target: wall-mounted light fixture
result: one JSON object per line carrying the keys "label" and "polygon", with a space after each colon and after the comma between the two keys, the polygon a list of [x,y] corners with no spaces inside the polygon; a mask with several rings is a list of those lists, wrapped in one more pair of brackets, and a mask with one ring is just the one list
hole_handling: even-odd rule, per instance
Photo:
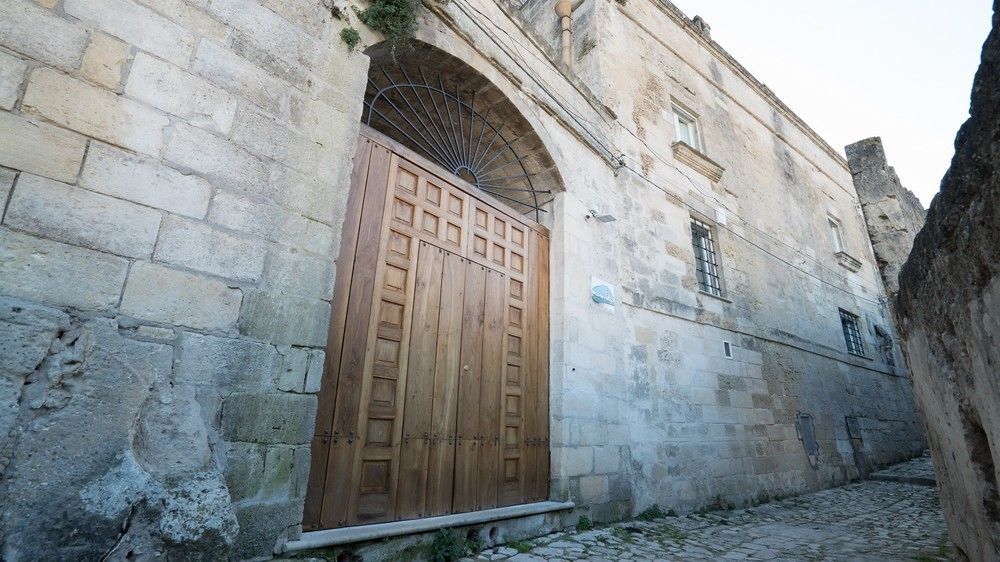
{"label": "wall-mounted light fixture", "polygon": [[606,223],[616,221],[616,217],[610,214],[599,214],[596,210],[590,209],[585,217],[587,219],[593,218],[602,223]]}

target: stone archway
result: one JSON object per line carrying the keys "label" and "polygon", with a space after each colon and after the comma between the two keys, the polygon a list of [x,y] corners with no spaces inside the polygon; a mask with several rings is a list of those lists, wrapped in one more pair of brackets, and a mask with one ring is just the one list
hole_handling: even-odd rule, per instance
{"label": "stone archway", "polygon": [[304,519],[305,530],[334,528],[480,510],[547,500],[549,475],[548,434],[548,230],[535,219],[549,207],[560,180],[552,160],[535,131],[510,100],[471,67],[429,45],[418,44],[404,55],[374,49],[341,249],[325,371],[320,396]]}

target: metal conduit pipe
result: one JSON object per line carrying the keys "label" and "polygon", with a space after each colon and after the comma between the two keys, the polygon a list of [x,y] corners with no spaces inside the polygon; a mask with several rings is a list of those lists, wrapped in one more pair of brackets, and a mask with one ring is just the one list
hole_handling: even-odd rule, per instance
{"label": "metal conduit pipe", "polygon": [[560,17],[561,23],[561,33],[562,61],[568,67],[572,67],[572,32],[571,28],[572,20],[572,0],[558,0],[555,7],[556,14]]}

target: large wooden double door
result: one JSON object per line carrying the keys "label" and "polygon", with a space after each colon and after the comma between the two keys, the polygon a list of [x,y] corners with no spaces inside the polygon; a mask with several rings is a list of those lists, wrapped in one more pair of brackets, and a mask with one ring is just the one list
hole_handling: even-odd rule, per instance
{"label": "large wooden double door", "polygon": [[306,530],[338,527],[456,513],[548,499],[548,231],[470,187],[406,149],[366,128],[356,154],[337,276],[326,364],[320,395],[304,521]]}

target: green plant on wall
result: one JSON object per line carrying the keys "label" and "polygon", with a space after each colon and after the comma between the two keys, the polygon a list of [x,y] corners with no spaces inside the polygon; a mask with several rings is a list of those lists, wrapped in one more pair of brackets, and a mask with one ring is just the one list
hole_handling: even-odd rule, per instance
{"label": "green plant on wall", "polygon": [[374,0],[367,8],[359,13],[359,19],[368,27],[381,33],[394,51],[399,48],[407,45],[414,34],[416,26],[416,13],[418,0]]}
{"label": "green plant on wall", "polygon": [[340,36],[343,42],[347,45],[349,50],[353,51],[360,41],[360,34],[354,27],[347,27],[341,30]]}

